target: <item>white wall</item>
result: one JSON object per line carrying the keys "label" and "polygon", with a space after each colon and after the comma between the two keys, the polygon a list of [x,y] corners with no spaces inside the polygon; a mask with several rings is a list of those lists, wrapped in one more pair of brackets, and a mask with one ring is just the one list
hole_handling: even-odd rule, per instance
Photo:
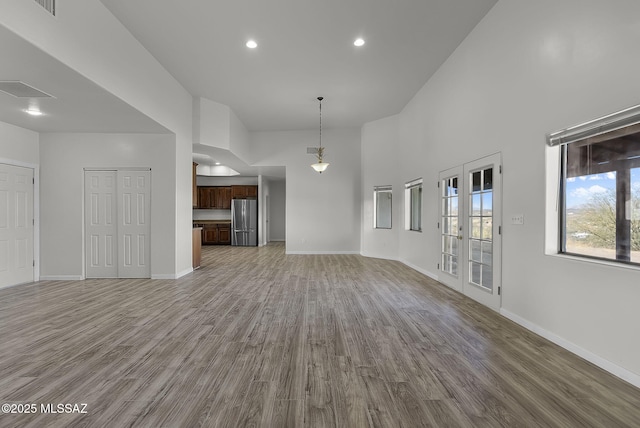
{"label": "white wall", "polygon": [[[439,171],[497,152],[503,154],[503,216],[524,212],[525,225],[515,226],[505,223],[503,229],[503,313],[640,386],[640,341],[635,340],[640,319],[640,274],[638,270],[579,261],[545,254],[545,134],[640,103],[640,58],[635,54],[640,33],[640,3],[634,0],[615,0],[607,2],[592,0],[539,1],[501,0],[399,115],[397,152],[400,159],[397,165],[401,181],[423,176],[426,183],[436,183]],[[433,271],[438,260],[437,193],[425,185],[422,235],[400,230],[398,257],[410,261],[425,271]],[[384,181],[383,171],[374,171],[375,162],[365,162],[365,180]],[[394,135],[396,123],[392,120],[367,125],[383,133]],[[383,150],[381,142],[364,127],[363,146]],[[373,241],[365,238],[363,252],[375,252],[380,243],[377,237]]]}
{"label": "white wall", "polygon": [[270,241],[285,241],[286,237],[286,180],[272,180],[270,183],[270,191],[269,236]]}
{"label": "white wall", "polygon": [[175,138],[172,170],[176,181],[171,210],[175,218],[175,222],[170,229],[174,235],[175,244],[173,260],[168,264],[177,276],[191,271],[191,211],[192,97],[98,0],[67,0],[58,5],[56,18],[52,17],[33,1],[2,0],[2,8],[12,12],[0,14],[0,23],[47,53],[128,103],[175,133]]}
{"label": "white wall", "polygon": [[200,144],[229,150],[230,132],[230,107],[204,98],[193,97],[193,144]]}
{"label": "white wall", "polygon": [[39,134],[35,132],[2,122],[0,122],[0,159],[8,160],[26,164],[39,165]]}
{"label": "white wall", "polygon": [[319,175],[310,166],[317,159],[312,155],[306,154],[306,148],[318,146],[318,131],[258,132],[250,134],[253,164],[257,166],[286,166],[286,249],[288,253],[360,253],[361,192],[360,143],[360,132],[356,129],[346,129],[336,130],[328,129],[323,131],[323,144],[326,148],[325,161],[331,164],[325,173]]}
{"label": "white wall", "polygon": [[[398,259],[399,231],[403,229],[403,211],[402,207],[404,184],[401,180],[402,173],[397,167],[399,159],[397,153],[398,127],[398,115],[366,124],[362,127],[362,193],[363,197],[362,216],[362,254],[371,257],[394,259]],[[392,229],[373,229],[373,215],[375,208],[373,204],[373,192],[374,186],[392,185]]]}
{"label": "white wall", "polygon": [[253,147],[251,146],[250,141],[249,133],[243,124],[232,109],[229,110],[230,116],[230,149],[235,155],[246,163],[250,162]]}
{"label": "white wall", "polygon": [[40,139],[40,149],[43,162],[41,168],[41,279],[81,279],[84,273],[83,264],[84,249],[83,230],[83,216],[84,168],[151,167],[151,277],[163,278],[175,276],[173,268],[176,244],[175,235],[171,232],[176,224],[175,200],[176,186],[174,160],[175,156],[175,135],[125,134],[51,134],[43,133]]}

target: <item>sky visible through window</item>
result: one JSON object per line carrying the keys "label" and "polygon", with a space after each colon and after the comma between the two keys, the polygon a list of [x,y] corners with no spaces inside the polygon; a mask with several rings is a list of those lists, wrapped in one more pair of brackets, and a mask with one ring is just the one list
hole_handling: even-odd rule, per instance
{"label": "sky visible through window", "polygon": [[[602,174],[595,174],[569,178],[567,179],[566,194],[566,205],[567,209],[579,208],[588,204],[595,196],[610,192],[615,192],[616,184],[616,172],[609,172]],[[631,169],[631,180],[632,194],[638,194],[640,191],[640,168]]]}
{"label": "sky visible through window", "polygon": [[584,206],[590,202],[594,196],[612,191],[615,192],[616,184],[616,172],[608,172],[610,173],[588,175],[577,177],[567,178],[566,201],[566,205],[567,209],[572,209]]}

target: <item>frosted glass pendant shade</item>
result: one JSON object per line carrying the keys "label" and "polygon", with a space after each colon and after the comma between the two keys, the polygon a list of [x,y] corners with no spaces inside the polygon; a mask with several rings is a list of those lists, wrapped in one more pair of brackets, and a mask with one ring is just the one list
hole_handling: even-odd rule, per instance
{"label": "frosted glass pendant shade", "polygon": [[331,164],[327,163],[324,163],[320,161],[320,162],[311,165],[311,166],[316,172],[321,173],[327,169],[327,167]]}

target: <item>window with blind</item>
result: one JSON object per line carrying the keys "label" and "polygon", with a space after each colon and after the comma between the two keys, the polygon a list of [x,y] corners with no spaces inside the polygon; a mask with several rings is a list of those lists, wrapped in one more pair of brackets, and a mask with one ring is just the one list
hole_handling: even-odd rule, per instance
{"label": "window with blind", "polygon": [[560,206],[560,252],[570,254],[625,263],[640,264],[640,106],[553,134],[549,138],[549,145],[561,145]]}

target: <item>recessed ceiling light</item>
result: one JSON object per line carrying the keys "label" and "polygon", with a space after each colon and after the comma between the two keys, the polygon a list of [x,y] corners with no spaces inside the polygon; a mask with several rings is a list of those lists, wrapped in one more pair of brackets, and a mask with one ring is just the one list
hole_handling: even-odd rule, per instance
{"label": "recessed ceiling light", "polygon": [[365,43],[365,41],[361,38],[359,38],[354,41],[354,45],[357,47],[360,47],[364,45]]}
{"label": "recessed ceiling light", "polygon": [[247,41],[246,46],[251,49],[254,49],[258,46],[256,41],[252,40],[248,40],[250,41]]}
{"label": "recessed ceiling light", "polygon": [[44,114],[38,109],[34,108],[30,108],[25,110],[24,111],[30,115],[35,116],[40,116]]}
{"label": "recessed ceiling light", "polygon": [[215,162],[215,165],[221,165],[221,163],[219,162]]}

